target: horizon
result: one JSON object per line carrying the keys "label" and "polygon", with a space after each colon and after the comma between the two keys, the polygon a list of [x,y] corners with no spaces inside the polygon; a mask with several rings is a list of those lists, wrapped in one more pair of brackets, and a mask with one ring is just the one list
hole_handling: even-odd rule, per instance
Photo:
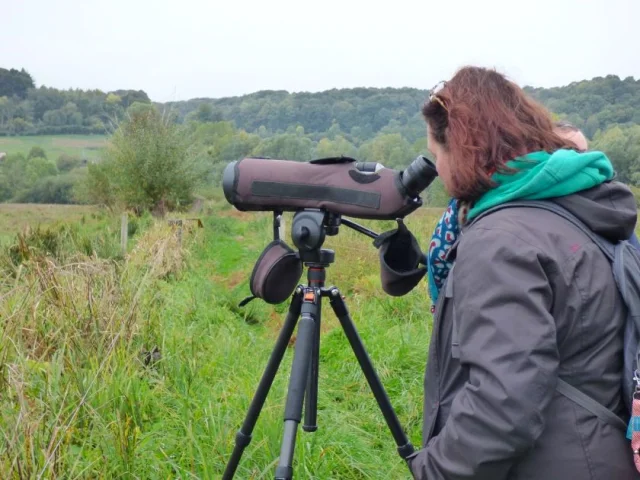
{"label": "horizon", "polygon": [[[97,90],[106,93],[113,92],[119,90],[132,90],[136,91],[141,90],[147,93],[152,103],[161,103],[159,104],[186,102],[197,100],[217,100],[231,98],[237,98],[265,92],[283,92],[289,94],[315,94],[338,90],[376,89],[380,90],[389,89],[411,89],[427,91],[430,89],[408,85],[400,86],[388,86],[362,85],[326,88],[319,90],[288,90],[284,88],[267,88],[233,95],[221,96],[217,97],[211,96],[204,96],[164,101],[154,100],[147,90],[143,88],[131,88],[123,86],[112,89],[106,89],[98,87],[78,88],[80,87],[63,87],[39,83],[37,77],[27,68],[23,66],[8,66],[0,65],[0,68],[4,68],[8,70],[14,69],[19,71],[23,69],[33,77],[36,90],[42,87],[65,91],[73,90],[88,91]],[[545,86],[525,84],[519,84],[521,88],[532,88],[536,89],[541,88],[545,89],[562,88],[578,83],[586,81],[592,81],[601,78],[605,78],[609,76],[617,76],[621,81],[631,77],[635,82],[640,81],[640,75],[620,75],[616,73],[609,73],[591,77],[572,80],[562,84]]]}

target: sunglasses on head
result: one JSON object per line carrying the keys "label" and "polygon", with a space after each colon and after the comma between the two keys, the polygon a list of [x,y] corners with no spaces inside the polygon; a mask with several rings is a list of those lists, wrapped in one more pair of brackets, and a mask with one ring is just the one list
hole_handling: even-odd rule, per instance
{"label": "sunglasses on head", "polygon": [[448,109],[445,105],[443,101],[437,96],[437,93],[441,91],[446,85],[446,81],[439,81],[429,92],[429,100],[430,102],[435,101],[441,105],[445,110],[446,111],[448,111]]}

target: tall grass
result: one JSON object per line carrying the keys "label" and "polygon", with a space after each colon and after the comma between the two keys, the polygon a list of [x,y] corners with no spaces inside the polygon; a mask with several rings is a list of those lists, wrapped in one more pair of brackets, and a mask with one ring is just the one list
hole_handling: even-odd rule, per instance
{"label": "tall grass", "polygon": [[[126,262],[78,253],[63,258],[48,245],[45,249],[28,246],[23,238],[20,243],[25,253],[16,269],[15,278],[5,284],[0,292],[0,350],[2,395],[0,399],[0,427],[4,440],[0,453],[0,478],[52,478],[99,477],[105,474],[102,456],[98,452],[115,447],[114,458],[119,470],[131,471],[131,443],[135,438],[136,424],[121,391],[130,389],[137,376],[144,377],[146,339],[153,340],[147,333],[152,326],[157,303],[152,287],[155,281],[175,275],[183,268],[185,250],[179,245],[178,236],[168,227],[157,226],[141,237]],[[63,243],[63,235],[54,236],[50,231],[40,235],[46,244]]]}
{"label": "tall grass", "polygon": [[[216,206],[205,211],[204,229],[193,227],[178,237],[176,230],[160,223],[144,229],[124,260],[82,253],[57,260],[45,255],[25,259],[0,289],[0,433],[0,478],[220,478],[233,447],[234,437],[243,420],[285,316],[288,304],[269,306],[257,300],[240,309],[237,303],[249,293],[248,280],[253,265],[269,239],[271,227],[269,214],[243,214]],[[295,478],[329,479],[410,478],[349,345],[327,301],[323,305],[317,433],[299,433],[294,460]],[[336,263],[327,269],[327,284],[340,287],[360,334],[401,421],[414,444],[419,445],[423,371],[429,333],[428,305],[423,285],[401,299],[386,296],[380,289],[377,252],[369,239],[344,227],[337,237],[328,237],[325,246],[336,250]],[[285,396],[294,347],[291,343],[254,431],[253,440],[245,451],[236,478],[273,478],[281,443]],[[435,220],[425,211],[409,219],[410,227],[420,239]],[[378,232],[391,226],[390,222],[364,222]]]}

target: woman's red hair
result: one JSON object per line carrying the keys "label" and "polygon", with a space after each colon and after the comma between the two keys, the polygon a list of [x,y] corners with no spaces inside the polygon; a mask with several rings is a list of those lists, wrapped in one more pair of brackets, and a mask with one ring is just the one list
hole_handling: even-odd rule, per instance
{"label": "woman's red hair", "polygon": [[531,99],[522,89],[494,70],[477,67],[464,67],[435,94],[437,99],[425,103],[422,112],[434,139],[443,146],[450,156],[450,169],[452,176],[453,191],[448,192],[455,198],[467,201],[474,201],[494,186],[491,176],[496,171],[510,171],[505,165],[507,161],[534,151],[545,151],[552,152],[562,148],[575,149],[575,145],[556,134],[551,116],[545,107]]}

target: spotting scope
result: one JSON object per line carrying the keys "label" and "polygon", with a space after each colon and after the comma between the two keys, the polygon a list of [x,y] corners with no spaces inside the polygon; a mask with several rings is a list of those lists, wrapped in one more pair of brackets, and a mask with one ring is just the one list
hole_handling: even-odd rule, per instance
{"label": "spotting scope", "polygon": [[305,162],[292,160],[249,157],[229,163],[223,173],[223,190],[227,201],[240,211],[298,211],[304,209],[320,209],[331,213],[364,219],[392,220],[405,217],[422,205],[421,192],[427,188],[437,176],[435,165],[427,158],[420,155],[404,170],[389,169],[376,162],[358,162],[352,158],[343,156],[318,159]]}

